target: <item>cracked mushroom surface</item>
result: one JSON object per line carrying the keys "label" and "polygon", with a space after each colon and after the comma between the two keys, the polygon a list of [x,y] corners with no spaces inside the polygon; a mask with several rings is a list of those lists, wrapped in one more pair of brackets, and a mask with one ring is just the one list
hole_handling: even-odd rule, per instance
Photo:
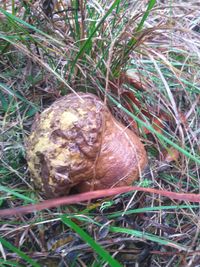
{"label": "cracked mushroom surface", "polygon": [[77,94],[70,94],[60,98],[40,114],[33,124],[30,136],[27,138],[26,145],[27,161],[34,185],[48,197],[54,197],[67,195],[71,188],[76,188],[78,191],[83,192],[126,185],[130,185],[139,178],[139,175],[147,163],[147,157],[145,149],[138,136],[115,119],[106,105],[95,95],[88,93],[79,93]]}

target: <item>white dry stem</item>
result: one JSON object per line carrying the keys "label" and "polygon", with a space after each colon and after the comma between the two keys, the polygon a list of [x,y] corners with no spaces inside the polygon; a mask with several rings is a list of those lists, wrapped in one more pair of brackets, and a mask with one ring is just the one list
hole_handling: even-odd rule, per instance
{"label": "white dry stem", "polygon": [[6,260],[6,254],[1,242],[0,243],[0,251],[4,260]]}
{"label": "white dry stem", "polygon": [[34,54],[29,51],[24,45],[16,43],[10,40],[9,41],[11,44],[12,42],[12,45],[25,54],[34,61],[45,68],[48,71],[57,77],[57,79],[61,81],[61,82],[65,84],[65,86],[79,98],[82,100],[82,97],[78,95],[74,89],[68,84],[64,78],[63,78],[54,70],[45,62],[43,61],[38,57]]}
{"label": "white dry stem", "polygon": [[158,73],[164,85],[166,90],[171,103],[172,110],[174,111],[175,118],[179,131],[181,137],[181,141],[183,147],[185,143],[183,130],[181,125],[181,121],[180,120],[178,111],[175,100],[167,82],[162,73],[160,69],[157,64],[157,63],[152,55],[148,53],[149,58],[150,58],[154,65],[156,70]]}

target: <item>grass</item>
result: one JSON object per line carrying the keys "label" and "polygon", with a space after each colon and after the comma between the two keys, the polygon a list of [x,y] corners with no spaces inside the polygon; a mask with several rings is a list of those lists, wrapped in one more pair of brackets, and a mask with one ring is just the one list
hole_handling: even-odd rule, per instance
{"label": "grass", "polygon": [[111,257],[109,253],[106,251],[99,245],[84,231],[75,223],[71,220],[70,219],[63,216],[61,219],[64,224],[65,224],[78,233],[81,238],[91,246],[94,251],[101,256],[103,260],[111,266],[113,267],[116,266],[118,267],[123,266],[117,262],[119,261],[117,261]]}
{"label": "grass", "polygon": [[[42,7],[41,1],[13,1],[3,1],[0,11],[0,141],[1,148],[0,153],[0,205],[2,209],[42,201],[39,192],[35,191],[31,183],[25,156],[24,141],[29,133],[35,115],[47,107],[60,96],[72,92],[82,91],[95,93],[103,99],[107,97],[107,102],[114,115],[125,124],[134,130],[130,123],[132,118],[138,126],[138,132],[147,149],[149,160],[148,170],[141,177],[140,184],[171,191],[190,193],[199,193],[199,148],[200,126],[199,92],[200,82],[198,16],[200,9],[195,3],[174,1],[132,1],[121,0],[109,1],[97,1],[71,0],[67,6],[62,0],[53,7],[47,5]],[[91,266],[197,266],[199,261],[199,205],[185,202],[175,201],[159,196],[138,192],[125,194],[109,199],[104,199],[88,204],[79,204],[35,213],[24,216],[1,219],[0,225],[1,241],[0,251],[2,255],[1,266],[56,266],[60,265]],[[142,82],[144,89],[140,90],[126,79],[120,85],[121,77],[127,69],[137,84]],[[171,147],[180,152],[175,161],[166,162],[165,153],[171,151]],[[124,89],[135,94],[140,103],[141,107],[122,94]],[[155,128],[152,123],[152,117],[160,121],[159,127]],[[49,249],[48,243],[53,244],[53,250]],[[168,120],[164,119],[163,114],[167,114]]]}

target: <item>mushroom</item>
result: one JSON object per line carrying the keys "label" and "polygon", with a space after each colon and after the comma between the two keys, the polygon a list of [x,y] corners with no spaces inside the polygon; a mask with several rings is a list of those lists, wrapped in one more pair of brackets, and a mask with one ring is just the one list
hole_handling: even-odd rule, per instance
{"label": "mushroom", "polygon": [[48,197],[54,197],[66,195],[73,187],[80,192],[130,185],[137,179],[147,163],[147,157],[145,149],[138,136],[129,129],[115,119],[106,105],[98,97],[93,94],[87,93],[79,93],[77,94],[70,94],[60,98],[38,116],[33,125],[30,136],[26,139],[26,149],[28,166],[31,174],[34,185]]}

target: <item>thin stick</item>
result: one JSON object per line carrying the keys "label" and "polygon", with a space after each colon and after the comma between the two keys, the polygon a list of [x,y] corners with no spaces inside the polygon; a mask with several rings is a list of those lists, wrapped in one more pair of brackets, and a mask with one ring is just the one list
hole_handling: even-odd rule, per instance
{"label": "thin stick", "polygon": [[73,195],[64,197],[46,200],[43,201],[37,204],[31,204],[24,206],[20,206],[15,208],[0,210],[0,217],[11,216],[16,215],[20,215],[51,208],[56,207],[63,205],[75,204],[75,203],[96,199],[116,195],[132,191],[142,191],[144,192],[158,194],[162,196],[165,196],[171,199],[174,199],[183,201],[200,202],[200,194],[177,193],[164,190],[160,190],[151,188],[146,188],[135,186],[124,186],[126,187],[121,187],[94,191],[83,193]]}

